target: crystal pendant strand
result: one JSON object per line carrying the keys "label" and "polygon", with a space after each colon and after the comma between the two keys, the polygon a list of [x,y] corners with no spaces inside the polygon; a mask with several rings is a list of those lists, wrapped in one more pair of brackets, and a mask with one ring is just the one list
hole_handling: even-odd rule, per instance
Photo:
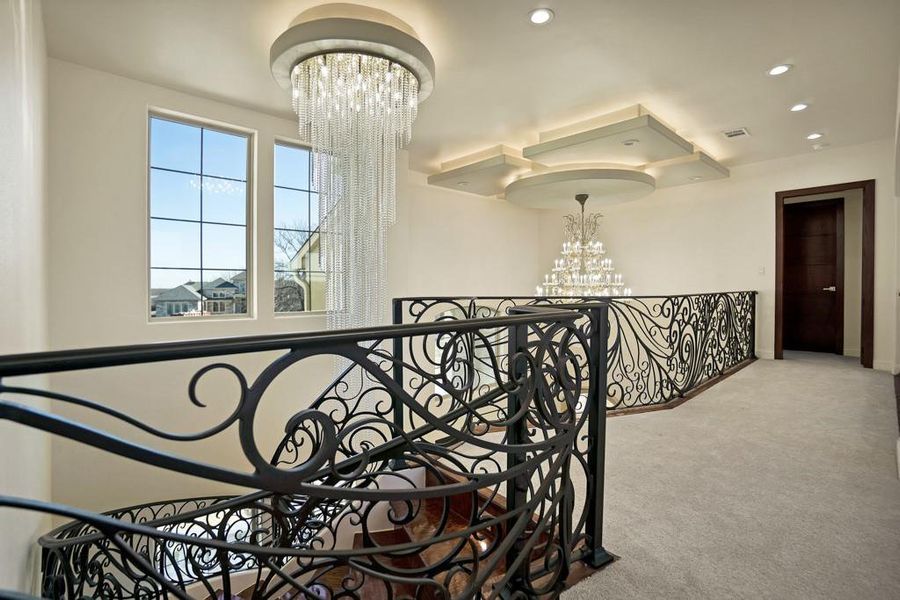
{"label": "crystal pendant strand", "polygon": [[319,194],[320,236],[320,262],[326,274],[326,302],[329,329],[341,329],[379,324],[387,316],[386,247],[387,230],[395,220],[397,150],[409,142],[418,106],[418,81],[408,69],[381,57],[352,53],[331,53],[310,58],[298,64],[292,71],[293,105],[299,119],[300,136],[311,144],[313,153],[313,187]]}
{"label": "crystal pendant strand", "polygon": [[597,239],[601,215],[597,213],[585,215],[585,203],[588,195],[579,195],[575,198],[581,205],[581,215],[566,215],[565,220],[566,241],[562,244],[561,257],[555,260],[551,272],[545,275],[543,283],[536,288],[536,295],[543,296],[579,297],[584,296],[631,296],[631,289],[625,286],[622,274],[616,273],[610,258],[604,258],[606,251],[604,244]]}

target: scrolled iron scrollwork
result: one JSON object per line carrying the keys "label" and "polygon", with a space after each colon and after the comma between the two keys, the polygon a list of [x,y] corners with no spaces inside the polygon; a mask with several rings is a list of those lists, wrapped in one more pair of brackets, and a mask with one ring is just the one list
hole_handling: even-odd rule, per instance
{"label": "scrolled iron scrollwork", "polygon": [[[720,376],[732,367],[754,357],[755,291],[741,291],[690,295],[588,298],[522,297],[513,296],[412,298],[398,300],[404,322],[421,322],[435,317],[457,314],[457,318],[479,318],[489,315],[505,314],[511,308],[525,306],[547,306],[602,301],[609,303],[609,336],[607,362],[608,381],[607,406],[610,411],[667,403],[686,394],[706,381]],[[506,343],[502,336],[497,339],[498,344]]]}
{"label": "scrolled iron scrollwork", "polygon": [[[152,360],[218,357],[194,373],[187,385],[187,401],[200,409],[208,404],[198,390],[209,373],[228,373],[235,383],[234,408],[209,429],[188,433],[165,431],[89,399],[7,383],[12,374],[40,372],[48,357],[0,361],[0,416],[151,465],[257,490],[246,494],[149,503],[101,515],[14,498],[0,497],[0,505],[49,512],[75,520],[43,537],[43,596],[51,598],[229,598],[240,592],[254,599],[404,597],[456,598],[495,597],[509,589],[528,597],[555,596],[577,560],[598,564],[602,550],[596,499],[603,492],[597,452],[604,442],[601,422],[609,411],[669,402],[753,356],[755,296],[752,291],[680,296],[605,298],[450,297],[395,300],[395,327],[353,334],[205,343],[189,349],[171,347]],[[10,394],[32,395],[75,405],[119,421],[162,440],[187,444],[216,437],[236,428],[246,469],[211,465],[168,454],[8,400]],[[312,357],[340,356],[346,366],[326,389],[286,420],[283,435],[273,454],[264,459],[253,428],[257,411],[268,399],[273,382]],[[148,356],[142,351],[54,356],[54,363],[77,368],[140,363]],[[218,356],[232,352],[282,350],[282,354],[253,380]]]}
{"label": "scrolled iron scrollwork", "polygon": [[[319,341],[310,338],[274,341],[286,350],[251,382],[233,365],[217,361],[198,370],[188,382],[187,401],[203,409],[199,383],[210,372],[228,372],[237,384],[236,408],[210,429],[187,434],[164,431],[89,400],[33,388],[8,386],[5,377],[16,372],[0,360],[0,415],[153,466],[224,482],[248,485],[260,491],[247,494],[150,503],[101,515],[3,496],[0,506],[49,511],[76,520],[44,537],[43,595],[52,598],[175,598],[232,596],[244,590],[254,598],[365,598],[379,588],[388,596],[495,597],[511,586],[541,594],[560,589],[572,548],[571,514],[576,499],[564,474],[584,433],[583,390],[597,370],[584,361],[591,341],[580,322],[583,315],[557,310],[503,317],[476,305],[458,305],[477,320],[445,315],[430,325],[392,328]],[[79,405],[166,440],[188,443],[220,436],[237,425],[240,446],[251,470],[241,471],[165,454],[71,420],[6,401],[10,393],[36,395]],[[274,381],[307,359],[322,355],[342,356],[350,364],[322,394],[287,420],[283,437],[271,459],[262,459],[253,428],[256,412]],[[521,482],[521,492],[503,500],[511,481]],[[59,363],[84,364],[85,358],[62,356]],[[118,356],[115,364],[138,364],[142,361]],[[509,347],[512,338],[527,340],[521,347]],[[182,349],[163,355],[176,359]]]}

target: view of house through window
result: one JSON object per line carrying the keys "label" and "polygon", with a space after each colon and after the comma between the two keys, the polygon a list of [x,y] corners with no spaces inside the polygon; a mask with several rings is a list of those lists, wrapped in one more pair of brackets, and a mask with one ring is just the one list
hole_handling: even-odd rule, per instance
{"label": "view of house through window", "polygon": [[311,168],[311,153],[307,148],[279,143],[275,147],[274,232],[274,276],[274,304],[276,312],[292,312],[324,310],[325,275],[319,257],[320,241],[319,237],[318,194],[312,191]]}
{"label": "view of house through window", "polygon": [[149,192],[150,198],[150,317],[190,317],[247,314],[247,241],[249,137],[245,134],[223,131],[152,115],[150,122]]}

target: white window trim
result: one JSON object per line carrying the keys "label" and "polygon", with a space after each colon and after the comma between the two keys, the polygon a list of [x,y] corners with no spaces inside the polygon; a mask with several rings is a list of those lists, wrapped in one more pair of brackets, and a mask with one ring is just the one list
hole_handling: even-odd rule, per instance
{"label": "white window trim", "polygon": [[[272,143],[273,159],[273,221],[270,225],[274,233],[274,174],[275,162],[274,158],[275,146],[280,145],[302,149],[312,152],[312,148],[310,144],[291,138],[275,135]],[[275,311],[273,306],[274,319],[303,317],[310,316],[324,316],[328,310],[324,308],[315,310],[293,311]],[[270,269],[274,276],[275,268],[274,259]],[[271,291],[274,301],[274,286]],[[312,177],[311,171],[309,176]],[[311,163],[310,168],[313,168]]]}
{"label": "white window trim", "polygon": [[[147,324],[187,323],[200,321],[204,322],[224,320],[253,320],[257,319],[255,297],[255,245],[256,241],[254,217],[257,197],[255,172],[258,131],[228,123],[155,106],[148,106],[145,118],[145,140],[143,162],[143,169],[145,180],[145,220],[146,224],[145,271],[145,315]],[[151,203],[150,192],[151,120],[155,117],[182,123],[224,133],[247,136],[247,168],[246,191],[247,195],[245,225],[246,242],[245,275],[246,279],[245,290],[246,313],[236,314],[202,315],[202,299],[199,302],[201,309],[201,315],[189,318],[169,316],[161,317],[151,315],[150,291],[152,287],[151,282]]]}

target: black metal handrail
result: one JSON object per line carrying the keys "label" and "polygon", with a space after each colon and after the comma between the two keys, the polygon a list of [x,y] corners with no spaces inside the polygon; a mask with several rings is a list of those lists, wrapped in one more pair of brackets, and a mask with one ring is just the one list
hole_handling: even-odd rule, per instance
{"label": "black metal handrail", "polygon": [[[605,442],[586,433],[598,414],[584,409],[581,394],[596,395],[604,386],[597,367],[584,359],[606,340],[587,336],[581,321],[606,322],[603,303],[567,310],[557,307],[497,318],[399,325],[322,334],[261,336],[42,353],[0,358],[0,416],[150,465],[259,490],[242,496],[150,503],[101,515],[24,499],[0,497],[0,506],[32,509],[77,519],[43,537],[43,595],[54,598],[113,597],[117,598],[215,596],[218,587],[230,598],[237,573],[256,572],[253,598],[275,598],[287,593],[326,598],[338,592],[364,597],[378,587],[390,596],[403,590],[448,597],[498,596],[508,589],[530,589],[536,594],[559,592],[573,560],[602,561],[609,558],[601,546],[602,500],[590,495],[583,506],[575,506],[569,474],[572,463],[592,466]],[[196,388],[206,374],[221,369],[233,375],[239,390],[236,409],[220,423],[200,433],[175,434],[153,427],[105,405],[55,391],[9,384],[16,376],[270,351],[284,350],[252,383],[233,365],[216,361],[196,371],[188,387],[189,400],[202,408]],[[270,461],[259,456],[252,424],[268,385],[298,361],[324,354],[341,356],[352,362],[331,387],[287,421],[287,435]],[[216,437],[235,424],[250,472],[176,457],[77,422],[7,400],[7,394],[29,394],[76,405],[113,418],[159,438],[187,443]],[[425,538],[386,543],[372,533],[377,506],[387,509],[387,525],[403,528],[433,512],[436,501],[444,514]],[[443,348],[441,359],[424,367],[387,351],[398,340],[410,347]],[[420,554],[424,548],[454,548],[441,559],[411,568],[404,557]],[[451,527],[447,515],[463,496],[469,498],[463,524]],[[348,527],[360,529],[360,547],[346,548],[337,539]],[[401,403],[417,423],[399,426],[392,420],[393,408]],[[355,371],[363,375],[360,387],[347,397],[346,377]],[[499,350],[491,337],[503,329],[514,342]],[[433,482],[421,486],[410,473],[423,470]],[[399,366],[410,377],[400,384],[391,376]],[[436,387],[442,389],[441,409],[432,402]],[[434,443],[434,436],[454,438],[454,444]],[[477,379],[469,367],[477,358],[481,366]],[[531,562],[537,547],[543,548],[544,559]],[[386,490],[388,479],[406,486]],[[589,478],[589,491],[603,488]],[[494,501],[505,490],[505,503]]]}
{"label": "black metal handrail", "polygon": [[39,352],[0,356],[0,378],[138,364],[290,349],[299,349],[327,344],[362,343],[376,339],[385,340],[414,335],[425,335],[458,331],[470,331],[485,327],[505,326],[533,321],[544,322],[572,320],[577,317],[556,312],[549,312],[521,317],[517,320],[498,319],[489,323],[481,321],[446,323],[415,323],[340,330],[333,332],[310,332],[214,338],[196,340]]}

